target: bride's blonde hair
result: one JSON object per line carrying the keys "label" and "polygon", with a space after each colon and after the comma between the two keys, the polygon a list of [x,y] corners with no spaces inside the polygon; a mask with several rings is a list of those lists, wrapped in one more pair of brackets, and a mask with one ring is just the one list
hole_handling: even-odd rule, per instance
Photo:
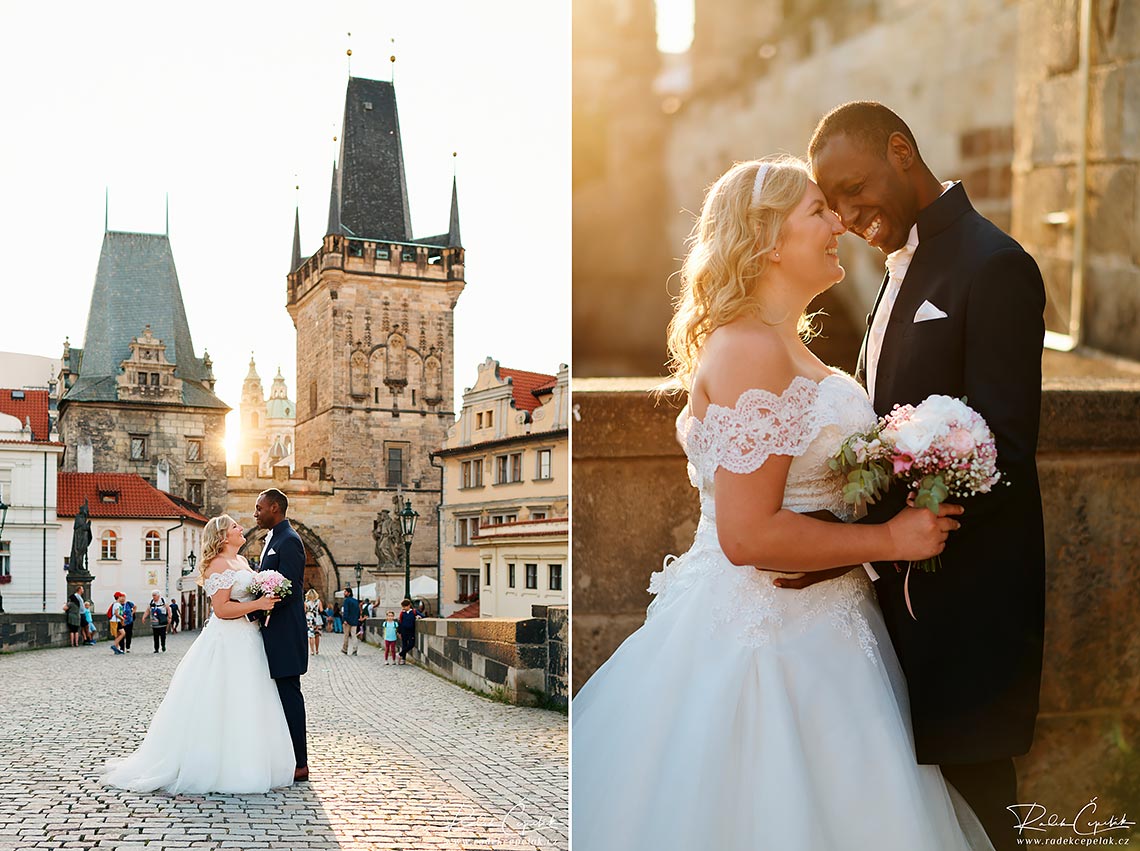
{"label": "bride's blonde hair", "polygon": [[[803,197],[811,179],[808,164],[793,156],[736,163],[712,185],[707,194],[700,215],[688,241],[690,247],[680,274],[681,286],[667,336],[673,390],[690,390],[701,347],[712,331],[763,305],[759,286],[770,265],[768,256],[777,243],[782,226]],[[799,326],[801,336],[810,334],[810,317],[801,316]],[[766,166],[758,199],[754,197],[758,173]]]}
{"label": "bride's blonde hair", "polygon": [[201,546],[202,551],[199,576],[196,583],[200,586],[204,585],[206,571],[210,563],[220,552],[224,545],[228,531],[237,522],[227,514],[223,514],[209,520],[203,530]]}

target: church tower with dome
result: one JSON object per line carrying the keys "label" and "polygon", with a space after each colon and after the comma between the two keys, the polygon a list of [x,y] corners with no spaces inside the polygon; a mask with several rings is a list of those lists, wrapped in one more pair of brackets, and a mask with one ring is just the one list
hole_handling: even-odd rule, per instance
{"label": "church tower with dome", "polygon": [[257,467],[258,475],[272,477],[274,467],[285,466],[292,473],[296,404],[289,398],[284,376],[279,367],[270,389],[269,399],[265,396],[252,352],[248,372],[243,383],[240,411],[240,438],[237,464]]}

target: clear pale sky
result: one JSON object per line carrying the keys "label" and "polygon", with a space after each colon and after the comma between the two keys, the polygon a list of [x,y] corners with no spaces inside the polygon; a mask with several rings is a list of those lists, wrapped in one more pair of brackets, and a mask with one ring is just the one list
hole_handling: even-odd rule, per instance
{"label": "clear pale sky", "polygon": [[[0,107],[5,130],[0,136],[0,221],[5,261],[0,297],[0,350],[59,357],[65,335],[81,346],[104,228],[104,188],[110,188],[109,229],[162,233],[165,195],[170,195],[170,238],[197,355],[210,350],[221,398],[236,409],[252,349],[266,393],[279,364],[295,399],[295,333],[284,303],[295,207],[299,202],[303,256],[315,252],[326,229],[330,178],[343,111],[349,46],[352,75],[388,80],[394,69],[414,236],[447,232],[453,162],[458,170],[461,231],[467,254],[467,286],[455,311],[456,397],[476,380],[478,363],[490,355],[509,367],[552,373],[570,357],[570,0],[247,2],[171,4],[113,1],[6,5],[6,45],[0,53]],[[230,415],[227,443],[232,443],[238,422]]]}

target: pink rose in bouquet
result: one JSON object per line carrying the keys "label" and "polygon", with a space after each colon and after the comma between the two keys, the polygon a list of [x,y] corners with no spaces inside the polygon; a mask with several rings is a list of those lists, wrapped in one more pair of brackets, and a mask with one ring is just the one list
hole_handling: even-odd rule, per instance
{"label": "pink rose in bouquet", "polygon": [[[292,589],[292,582],[278,571],[267,570],[255,573],[254,578],[249,587],[250,592],[257,598],[268,596],[283,598],[289,595]],[[269,623],[271,611],[266,613],[265,624]]]}

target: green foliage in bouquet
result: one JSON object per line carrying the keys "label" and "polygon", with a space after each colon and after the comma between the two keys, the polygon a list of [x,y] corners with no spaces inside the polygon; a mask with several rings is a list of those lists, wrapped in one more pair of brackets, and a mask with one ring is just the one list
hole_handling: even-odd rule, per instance
{"label": "green foliage in bouquet", "polygon": [[890,487],[891,479],[890,462],[876,431],[852,435],[845,441],[837,452],[828,462],[830,469],[846,476],[847,482],[842,489],[846,503],[861,507],[870,504],[875,504]]}

